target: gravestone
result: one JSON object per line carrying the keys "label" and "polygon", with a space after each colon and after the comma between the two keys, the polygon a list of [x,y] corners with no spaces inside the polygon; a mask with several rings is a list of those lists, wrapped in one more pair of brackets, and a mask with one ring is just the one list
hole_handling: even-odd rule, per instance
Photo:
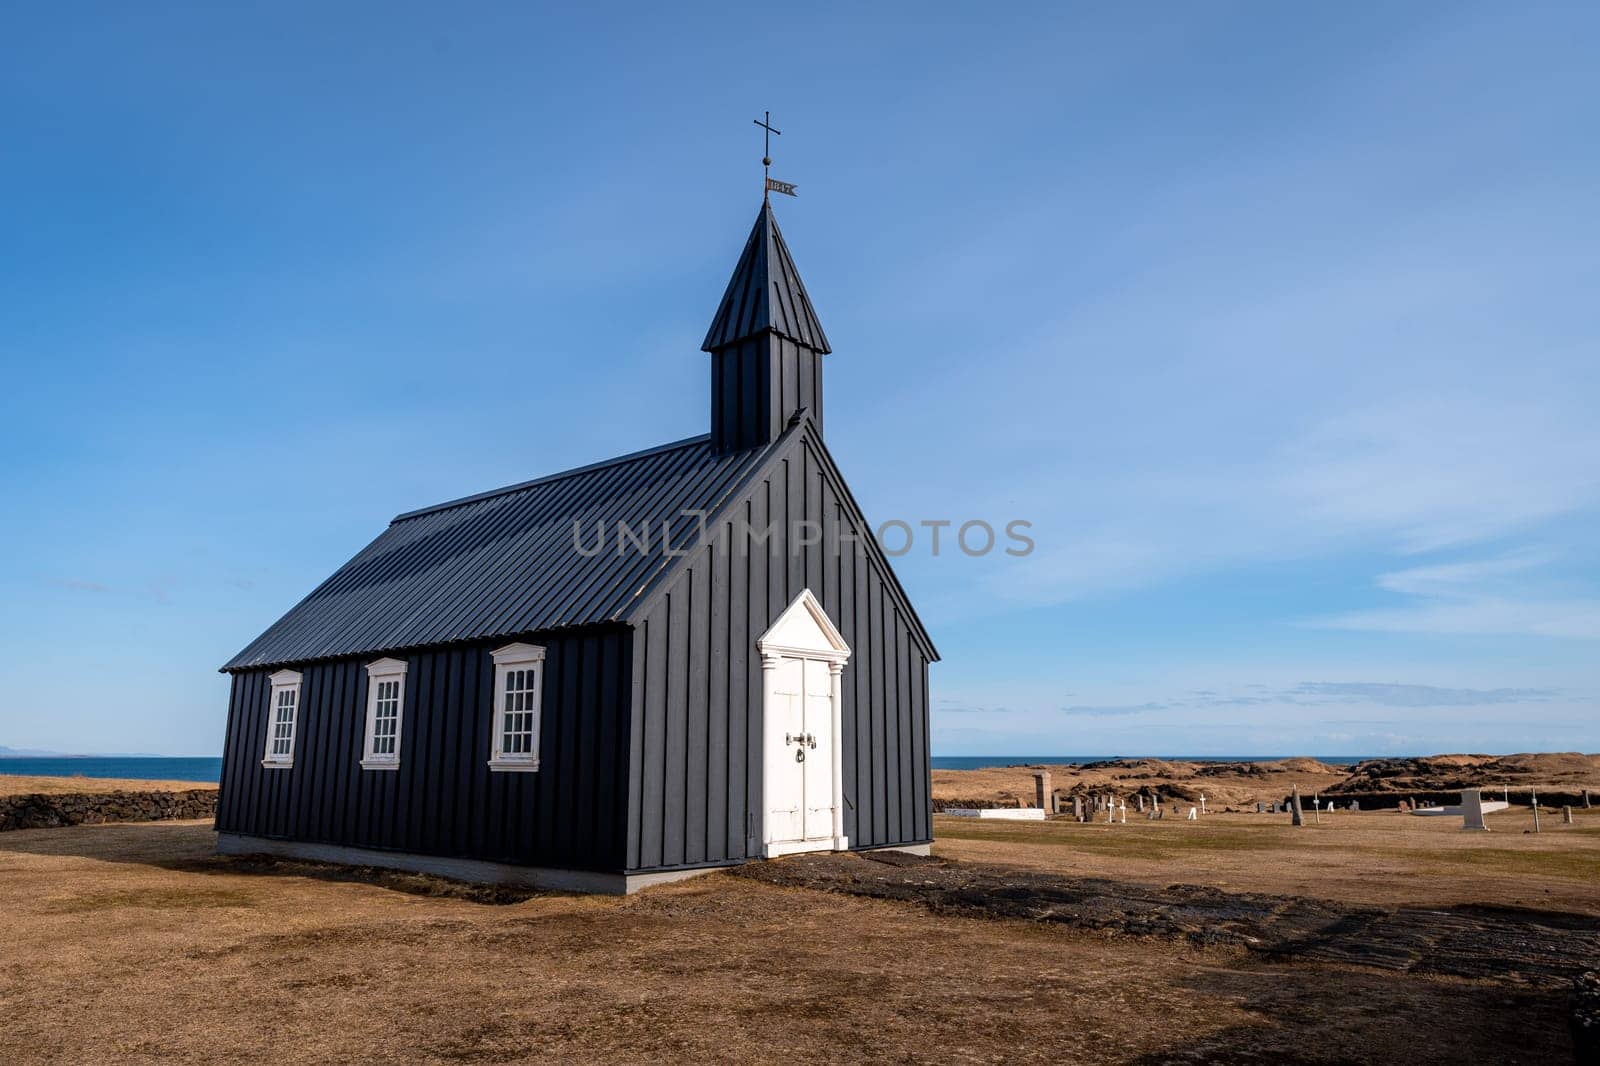
{"label": "gravestone", "polygon": [[1198,820],[1198,813],[1196,807],[1191,806],[1188,809],[1186,820]]}
{"label": "gravestone", "polygon": [[1261,814],[1265,812],[1265,804],[1261,801],[1257,801],[1255,805],[1257,814]]}
{"label": "gravestone", "polygon": [[1047,771],[1040,771],[1033,774],[1035,784],[1036,806],[1049,812],[1051,804],[1052,788],[1051,773]]}
{"label": "gravestone", "polygon": [[1569,805],[1563,807],[1563,824],[1573,824],[1573,808]]}
{"label": "gravestone", "polygon": [[1351,800],[1348,809],[1352,811],[1359,811],[1361,808],[1358,800]]}
{"label": "gravestone", "polygon": [[1583,806],[1587,809],[1591,809],[1590,793],[1588,789],[1584,789],[1582,793]]}
{"label": "gravestone", "polygon": [[1137,809],[1141,814],[1145,809],[1145,802],[1143,793],[1136,794]]}
{"label": "gravestone", "polygon": [[1481,790],[1477,788],[1463,790],[1461,797],[1461,806],[1463,814],[1463,830],[1473,830],[1488,831],[1489,827],[1485,824],[1482,807]]}
{"label": "gravestone", "polygon": [[1127,819],[1127,805],[1124,799],[1120,804],[1121,823],[1126,825]]}
{"label": "gravestone", "polygon": [[1206,797],[1204,793],[1201,793],[1199,798],[1200,806],[1200,812],[1203,814],[1207,813],[1206,801]]}
{"label": "gravestone", "polygon": [[1291,826],[1303,826],[1303,813],[1297,785],[1292,787],[1291,806]]}
{"label": "gravestone", "polygon": [[1077,795],[1073,795],[1073,815],[1076,821],[1082,822],[1084,818],[1084,808],[1082,796]]}

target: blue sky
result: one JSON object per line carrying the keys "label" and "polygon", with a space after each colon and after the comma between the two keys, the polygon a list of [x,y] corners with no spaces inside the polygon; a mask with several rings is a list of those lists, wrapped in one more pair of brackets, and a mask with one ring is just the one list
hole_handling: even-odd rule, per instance
{"label": "blue sky", "polygon": [[1038,550],[1024,559],[914,550],[897,564],[946,657],[933,671],[935,753],[1321,753],[1600,748],[1600,221],[1600,148],[1592,135],[1600,14],[1590,5],[1096,5],[736,7],[286,4],[15,8],[0,17],[0,193],[6,211],[0,289],[5,520],[0,526],[0,745],[216,754],[226,709],[221,663],[404,510],[704,431],[707,375],[699,343],[759,202],[759,112],[774,112],[776,176],[800,185],[778,214],[835,350],[826,367],[829,442],[871,518],[1031,520]]}

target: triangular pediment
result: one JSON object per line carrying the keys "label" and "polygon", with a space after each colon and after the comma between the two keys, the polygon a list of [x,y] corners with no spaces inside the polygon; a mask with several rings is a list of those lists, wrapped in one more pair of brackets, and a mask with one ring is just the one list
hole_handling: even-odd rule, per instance
{"label": "triangular pediment", "polygon": [[817,598],[809,589],[804,589],[757,642],[757,648],[764,654],[793,654],[844,662],[851,654],[850,649]]}

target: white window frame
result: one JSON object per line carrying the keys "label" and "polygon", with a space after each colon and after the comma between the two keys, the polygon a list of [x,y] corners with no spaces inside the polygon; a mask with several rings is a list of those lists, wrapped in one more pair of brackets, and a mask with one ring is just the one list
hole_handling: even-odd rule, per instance
{"label": "white window frame", "polygon": [[[400,765],[401,745],[405,712],[405,685],[408,663],[398,659],[384,658],[368,664],[368,691],[365,736],[360,766],[369,770],[397,770]],[[381,754],[376,751],[376,730],[380,688],[382,684],[390,682],[397,686],[396,695],[394,742],[392,753]]]}
{"label": "white window frame", "polygon": [[[301,706],[302,673],[290,670],[281,670],[269,676],[270,685],[266,719],[266,740],[262,766],[271,769],[287,769],[293,766],[295,745],[297,738],[299,714]],[[287,752],[274,755],[274,741],[281,693],[292,693],[293,714],[288,723]]]}
{"label": "white window frame", "polygon": [[[488,765],[491,771],[510,772],[531,772],[539,770],[539,743],[542,718],[543,663],[545,656],[545,647],[515,642],[492,652],[495,669],[494,695],[491,710],[491,751]],[[524,753],[506,753],[503,749],[509,676],[516,671],[532,671],[533,683],[522,691],[532,691],[532,706],[525,706],[514,713],[532,713],[530,752]]]}

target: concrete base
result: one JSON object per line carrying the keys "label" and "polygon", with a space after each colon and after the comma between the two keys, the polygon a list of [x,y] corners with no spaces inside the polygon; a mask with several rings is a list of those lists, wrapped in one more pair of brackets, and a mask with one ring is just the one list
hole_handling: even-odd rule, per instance
{"label": "concrete base", "polygon": [[[1410,812],[1413,816],[1428,817],[1462,817],[1465,813],[1464,805],[1454,805],[1415,809]],[[1508,809],[1509,804],[1502,801],[1482,801],[1480,810],[1485,814]]]}
{"label": "concrete base", "polygon": [[433,856],[319,843],[280,840],[220,831],[216,850],[221,854],[259,854],[341,864],[373,866],[472,882],[517,885],[546,890],[606,894],[629,894],[652,885],[673,882],[713,871],[716,867],[629,874],[531,867],[477,860]]}
{"label": "concrete base", "polygon": [[1009,820],[1046,820],[1046,813],[1043,808],[948,808],[939,813],[951,816]]}
{"label": "concrete base", "polygon": [[888,851],[899,852],[917,856],[927,857],[931,855],[931,843],[900,845],[861,849],[863,851]]}

